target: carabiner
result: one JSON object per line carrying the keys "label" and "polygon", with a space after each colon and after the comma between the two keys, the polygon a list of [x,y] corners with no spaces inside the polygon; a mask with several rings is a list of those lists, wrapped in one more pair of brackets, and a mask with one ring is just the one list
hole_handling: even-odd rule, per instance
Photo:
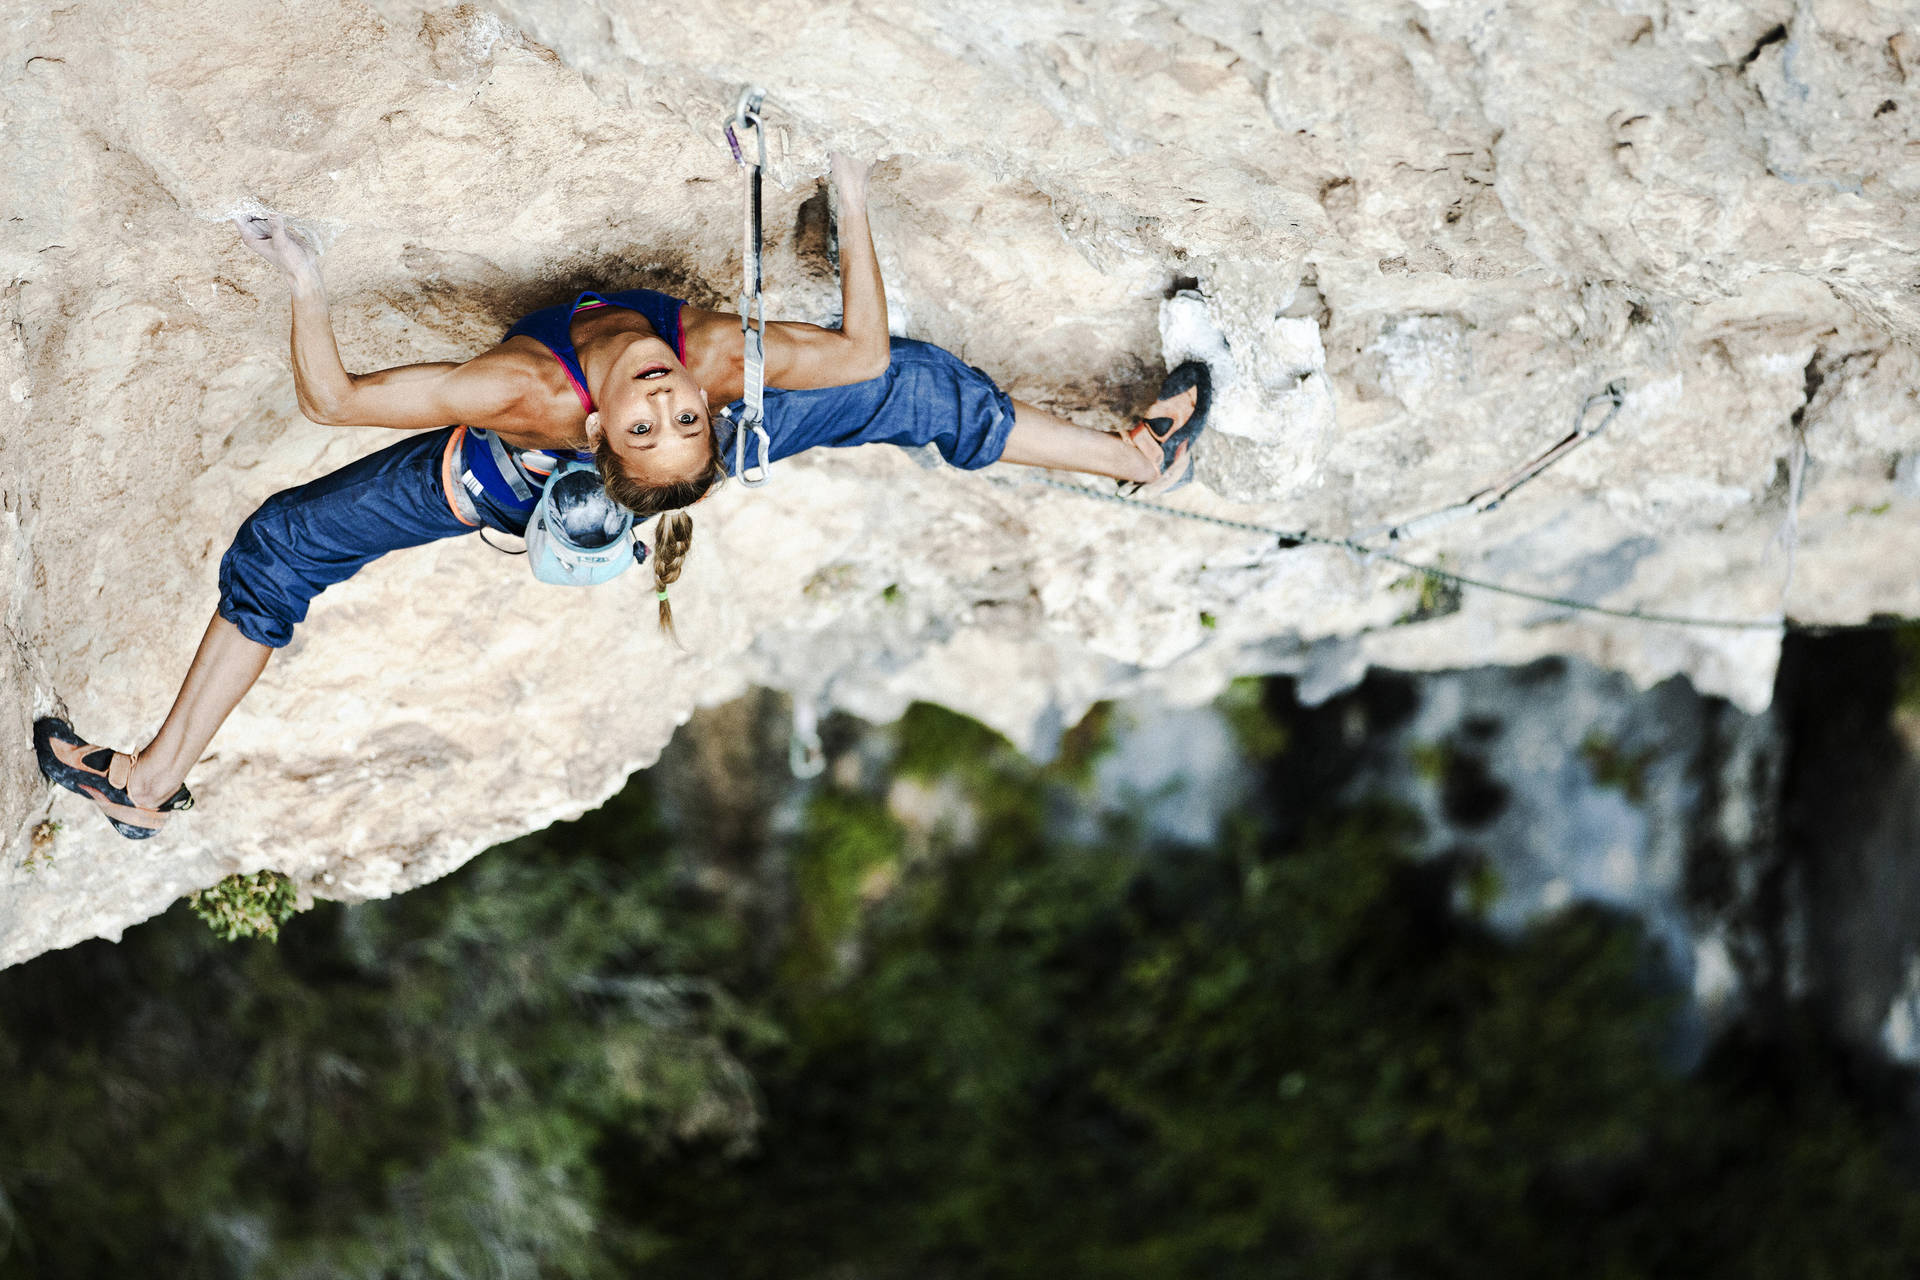
{"label": "carabiner", "polygon": [[[735,433],[735,456],[732,476],[746,488],[755,488],[766,484],[770,478],[770,438],[761,418],[751,413],[744,413]],[[753,436],[758,457],[754,473],[749,473],[746,461],[746,441],[749,434]]]}
{"label": "carabiner", "polygon": [[[764,87],[749,85],[742,92],[736,104],[732,125],[742,129],[751,126],[757,129],[760,123],[759,112],[766,93]],[[736,147],[736,159],[740,155]]]}

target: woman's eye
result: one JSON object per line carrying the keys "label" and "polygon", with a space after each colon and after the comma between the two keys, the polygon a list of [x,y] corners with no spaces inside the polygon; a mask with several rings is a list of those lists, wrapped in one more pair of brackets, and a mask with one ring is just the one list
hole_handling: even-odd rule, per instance
{"label": "woman's eye", "polygon": [[636,422],[631,429],[631,433],[637,435],[643,435],[651,432],[651,424],[644,422]]}
{"label": "woman's eye", "polygon": [[696,421],[696,416],[689,412],[685,412],[679,416],[678,421],[684,425],[690,425]]}

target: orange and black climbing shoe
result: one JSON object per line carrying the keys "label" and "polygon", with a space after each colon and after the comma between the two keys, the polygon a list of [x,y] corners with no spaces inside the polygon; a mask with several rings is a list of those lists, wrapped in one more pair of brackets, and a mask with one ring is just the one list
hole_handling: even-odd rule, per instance
{"label": "orange and black climbing shoe", "polygon": [[1189,360],[1172,370],[1163,383],[1155,403],[1157,407],[1191,389],[1196,393],[1192,410],[1177,422],[1173,416],[1146,416],[1126,433],[1127,439],[1150,456],[1156,457],[1161,477],[1155,481],[1121,485],[1122,493],[1160,495],[1185,486],[1193,476],[1193,445],[1206,426],[1212,395],[1210,371],[1204,363]]}
{"label": "orange and black climbing shoe", "polygon": [[84,742],[64,720],[48,716],[34,722],[34,747],[41,772],[51,781],[91,800],[120,834],[128,839],[147,839],[159,833],[169,814],[192,808],[192,796],[184,785],[168,800],[156,808],[141,807],[125,791],[135,757]]}

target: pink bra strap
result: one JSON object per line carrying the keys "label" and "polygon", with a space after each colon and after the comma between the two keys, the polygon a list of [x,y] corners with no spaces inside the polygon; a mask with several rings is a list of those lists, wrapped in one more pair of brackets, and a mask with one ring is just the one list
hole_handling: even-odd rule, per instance
{"label": "pink bra strap", "polygon": [[589,413],[596,412],[596,407],[589,393],[572,371],[565,360],[557,353],[550,350],[551,355],[561,366],[569,382],[572,386],[584,409]]}

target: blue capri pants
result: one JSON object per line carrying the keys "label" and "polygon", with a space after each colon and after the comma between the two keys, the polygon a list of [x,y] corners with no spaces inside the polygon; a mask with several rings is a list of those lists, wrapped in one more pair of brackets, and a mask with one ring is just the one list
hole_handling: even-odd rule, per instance
{"label": "blue capri pants", "polygon": [[276,649],[291,642],[294,626],[305,620],[312,599],[389,551],[476,531],[480,523],[510,533],[522,533],[526,524],[483,493],[462,493],[459,511],[448,495],[463,467],[462,449],[473,433],[450,427],[413,435],[313,481],[273,495],[243,523],[220,563],[218,612],[250,640]]}
{"label": "blue capri pants", "polygon": [[[883,442],[909,448],[933,444],[948,463],[961,469],[978,469],[1000,459],[1015,418],[1012,400],[983,372],[933,344],[898,337],[891,339],[889,369],[876,379],[842,386],[798,391],[768,387],[764,401],[770,460],[782,459],[815,447],[844,447]],[[733,457],[732,425],[723,420],[718,423],[718,444],[730,465]],[[732,407],[736,422],[744,404],[737,400]]]}

